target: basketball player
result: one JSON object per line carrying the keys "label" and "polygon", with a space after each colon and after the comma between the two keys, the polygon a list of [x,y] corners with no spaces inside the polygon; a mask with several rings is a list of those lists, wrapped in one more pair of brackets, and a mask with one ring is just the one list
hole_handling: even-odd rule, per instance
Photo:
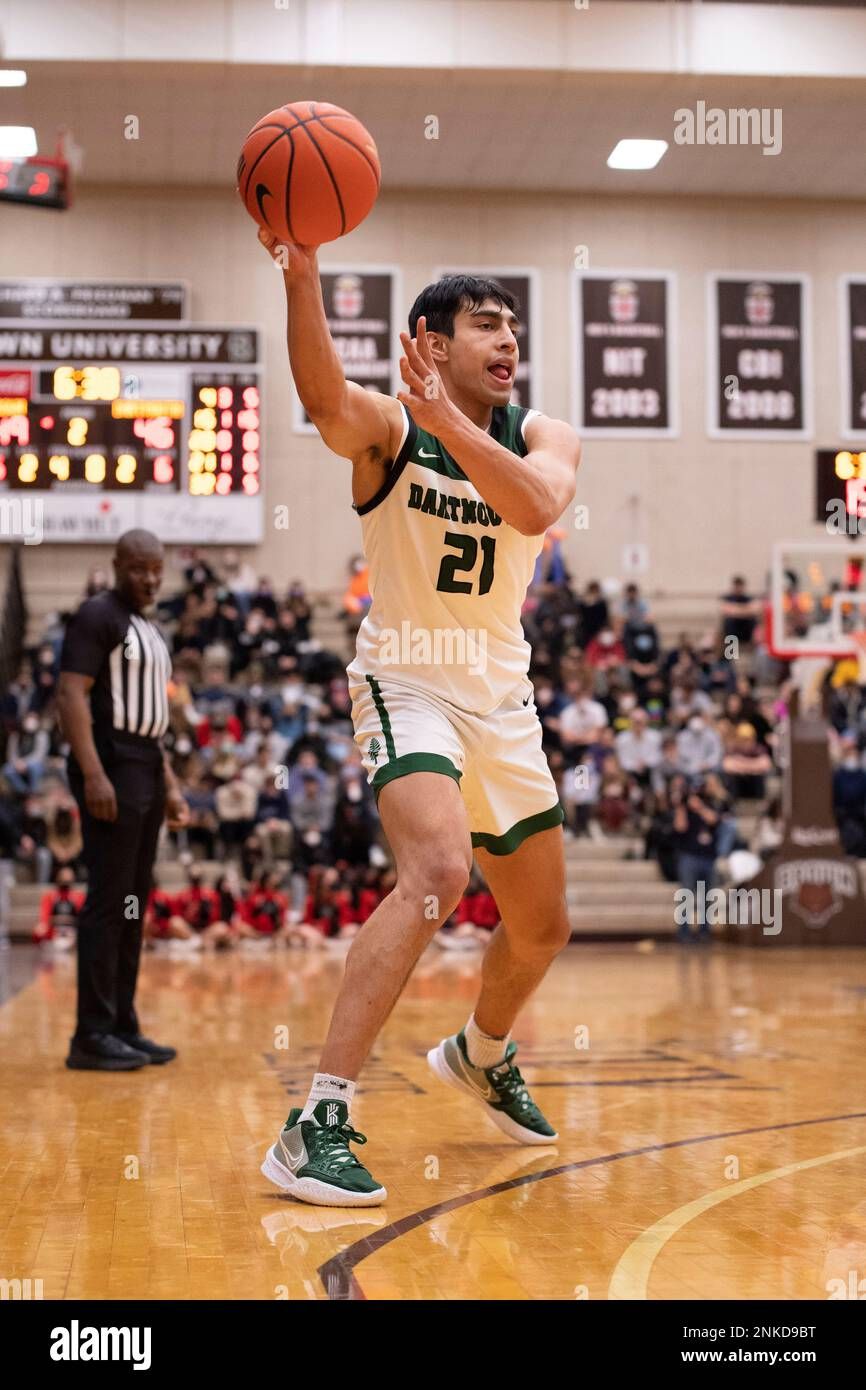
{"label": "basketball player", "polygon": [[330,450],[352,461],[353,504],[360,517],[373,597],[349,672],[355,734],[397,867],[397,885],[363,926],[352,945],[320,1064],[306,1103],[292,1111],[261,1169],[272,1182],[301,1200],[327,1205],[374,1206],[387,1194],[348,1146],[365,1140],[348,1121],[357,1076],[421,953],[458,903],[469,879],[473,849],[503,917],[484,955],[479,999],[465,1027],[430,1050],[427,1060],[437,1077],[474,1099],[501,1131],[520,1144],[548,1144],[558,1136],[535,1105],[514,1062],[513,1023],[570,935],[564,896],[563,815],[542,748],[519,612],[546,532],[573,499],[581,446],[569,425],[510,404],[518,359],[516,301],[497,281],[449,276],[422,290],[411,311],[400,366],[404,389],[395,399],[347,382],[327,327],[315,248],[282,247],[264,230],[259,237],[284,268],[290,366],[300,400]]}

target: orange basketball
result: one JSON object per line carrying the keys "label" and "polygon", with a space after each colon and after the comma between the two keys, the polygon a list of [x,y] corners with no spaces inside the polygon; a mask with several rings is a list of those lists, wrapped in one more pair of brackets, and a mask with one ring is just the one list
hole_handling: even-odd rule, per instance
{"label": "orange basketball", "polygon": [[304,245],[317,245],[337,239],[359,225],[372,208],[379,191],[381,172],[376,145],[366,128],[350,113],[330,103],[302,101],[280,107],[261,118],[246,137],[237,166],[238,191],[248,212],[258,223],[276,235],[280,241]]}

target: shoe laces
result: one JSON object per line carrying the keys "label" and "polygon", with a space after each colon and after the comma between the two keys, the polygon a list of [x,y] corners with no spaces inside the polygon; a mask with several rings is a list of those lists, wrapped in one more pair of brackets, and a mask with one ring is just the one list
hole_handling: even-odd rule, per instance
{"label": "shoe laces", "polygon": [[511,1064],[506,1072],[499,1075],[494,1074],[500,1069],[494,1069],[494,1073],[491,1077],[492,1084],[498,1093],[510,1102],[516,1101],[523,1108],[528,1108],[532,1103],[524,1080],[517,1066]]}
{"label": "shoe laces", "polygon": [[355,1166],[361,1167],[359,1160],[348,1147],[350,1142],[365,1144],[367,1140],[366,1136],[357,1131],[347,1121],[341,1126],[316,1126],[316,1147],[331,1167],[341,1170]]}

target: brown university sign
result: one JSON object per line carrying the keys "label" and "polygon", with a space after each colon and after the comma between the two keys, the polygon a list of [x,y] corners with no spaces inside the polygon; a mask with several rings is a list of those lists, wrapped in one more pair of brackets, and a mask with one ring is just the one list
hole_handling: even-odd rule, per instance
{"label": "brown university sign", "polygon": [[866,944],[866,908],[858,862],[843,853],[832,810],[831,779],[827,723],[814,709],[801,715],[799,692],[791,698],[786,765],[784,773],[784,837],[782,845],[756,877],[740,888],[776,891],[781,913],[781,929],[767,934],[761,925],[728,925],[725,935],[729,941],[752,945]]}

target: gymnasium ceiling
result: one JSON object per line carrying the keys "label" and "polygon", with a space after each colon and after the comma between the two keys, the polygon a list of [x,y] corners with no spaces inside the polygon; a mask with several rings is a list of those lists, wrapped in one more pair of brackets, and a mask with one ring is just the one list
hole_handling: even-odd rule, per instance
{"label": "gymnasium ceiling", "polygon": [[[587,11],[563,0],[286,0],[97,0],[5,0],[0,15],[0,65],[26,67],[27,87],[0,91],[0,123],[35,125],[41,154],[51,154],[59,125],[68,125],[83,154],[82,183],[210,185],[230,187],[243,135],[268,110],[299,97],[328,100],[350,109],[369,126],[380,149],[386,187],[504,189],[582,193],[864,199],[866,187],[866,12],[858,8],[790,8],[775,4],[629,4],[590,0]],[[782,153],[765,156],[759,146],[674,144],[677,108],[781,108]],[[609,170],[605,159],[622,137],[666,138],[670,147],[657,168],[643,172]],[[124,139],[124,120],[131,114],[139,120],[140,139]],[[438,117],[439,139],[424,139],[425,117]]]}
{"label": "gymnasium ceiling", "polygon": [[[153,64],[30,64],[25,91],[0,91],[0,123],[33,123],[42,153],[50,153],[58,125],[68,124],[83,152],[82,182],[232,186],[236,158],[245,133],[263,113],[290,100],[310,97],[332,101],[356,113],[371,129],[380,151],[386,187],[440,187],[672,195],[715,195],[863,199],[866,189],[866,83],[858,80],[737,78],[684,75],[425,71],[418,73],[314,67],[274,69],[198,64],[166,71]],[[673,143],[674,111],[701,101],[714,108],[777,107],[782,109],[782,151],[770,157],[754,146],[681,146]],[[632,172],[608,170],[605,158],[622,137],[666,138],[671,146],[654,171]],[[124,117],[138,116],[140,139],[124,140]],[[424,139],[425,117],[439,118],[439,140]]]}

